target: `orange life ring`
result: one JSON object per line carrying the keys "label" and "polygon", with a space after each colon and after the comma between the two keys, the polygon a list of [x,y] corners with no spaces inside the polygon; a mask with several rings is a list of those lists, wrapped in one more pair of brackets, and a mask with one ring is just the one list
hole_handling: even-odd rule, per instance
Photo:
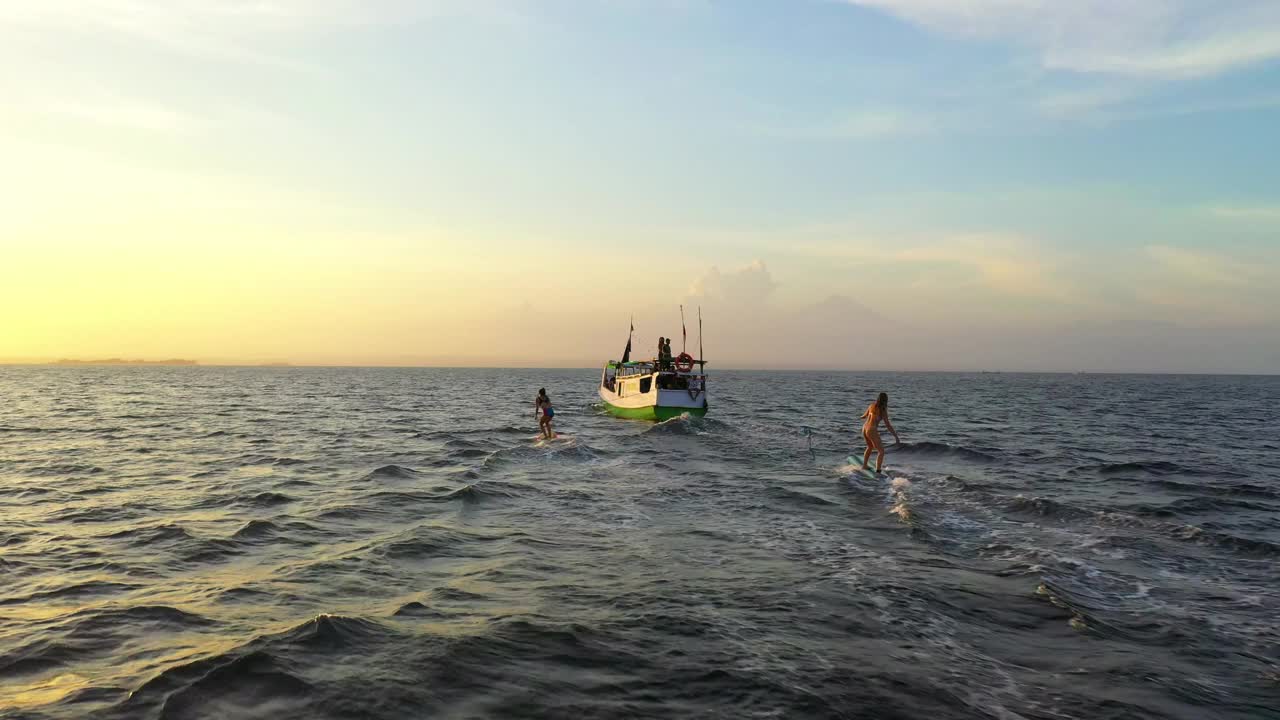
{"label": "orange life ring", "polygon": [[686,352],[683,352],[675,358],[675,367],[677,371],[686,373],[691,372],[694,366],[694,358]]}

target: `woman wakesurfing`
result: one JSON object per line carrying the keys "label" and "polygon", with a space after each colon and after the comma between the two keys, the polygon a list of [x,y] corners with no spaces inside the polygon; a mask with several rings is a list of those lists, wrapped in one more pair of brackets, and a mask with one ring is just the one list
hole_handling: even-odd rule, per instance
{"label": "woman wakesurfing", "polygon": [[556,436],[551,426],[554,418],[554,409],[551,401],[544,388],[540,388],[535,399],[535,417],[539,417],[539,424],[542,436],[546,439],[554,439]]}
{"label": "woman wakesurfing", "polygon": [[879,426],[882,421],[894,437],[896,443],[901,443],[899,436],[889,418],[887,393],[881,392],[875,402],[870,405],[860,418],[865,420],[862,429],[863,437],[867,444],[867,448],[863,456],[861,469],[867,470],[870,457],[873,451],[879,452],[875,472],[880,473],[883,465],[885,450],[879,431]]}

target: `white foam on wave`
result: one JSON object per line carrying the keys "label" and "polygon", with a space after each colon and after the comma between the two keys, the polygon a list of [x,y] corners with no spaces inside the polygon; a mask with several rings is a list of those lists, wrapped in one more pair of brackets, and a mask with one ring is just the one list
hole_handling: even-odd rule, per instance
{"label": "white foam on wave", "polygon": [[912,515],[907,492],[912,486],[910,480],[904,477],[896,477],[891,480],[889,492],[890,501],[893,505],[890,512],[906,523],[911,520]]}

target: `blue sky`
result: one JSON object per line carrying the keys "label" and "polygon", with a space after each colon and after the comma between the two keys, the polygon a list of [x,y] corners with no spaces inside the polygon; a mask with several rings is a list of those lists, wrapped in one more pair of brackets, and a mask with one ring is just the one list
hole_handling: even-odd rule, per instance
{"label": "blue sky", "polygon": [[[0,149],[13,160],[0,170],[0,242],[13,246],[6,306],[25,305],[0,357],[151,353],[230,361],[589,364],[615,353],[615,336],[633,310],[646,337],[670,333],[675,303],[703,304],[719,330],[715,349],[727,365],[1280,372],[1280,150],[1280,4],[1268,1],[814,0],[735,2],[588,0],[434,2],[53,0],[0,6]],[[162,293],[184,299],[159,316],[149,299]]]}

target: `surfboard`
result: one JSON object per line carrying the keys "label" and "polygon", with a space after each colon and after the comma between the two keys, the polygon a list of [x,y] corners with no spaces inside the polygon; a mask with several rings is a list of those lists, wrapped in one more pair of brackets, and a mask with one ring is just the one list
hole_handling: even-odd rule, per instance
{"label": "surfboard", "polygon": [[544,438],[541,434],[533,436],[531,439],[538,445],[547,444],[557,442],[566,442],[572,440],[574,436],[562,433],[557,433],[551,438]]}
{"label": "surfboard", "polygon": [[869,479],[878,479],[881,475],[876,473],[874,469],[869,466],[865,468],[861,468],[862,459],[852,456],[848,456],[847,461],[849,465],[855,467],[854,474],[860,475]]}

